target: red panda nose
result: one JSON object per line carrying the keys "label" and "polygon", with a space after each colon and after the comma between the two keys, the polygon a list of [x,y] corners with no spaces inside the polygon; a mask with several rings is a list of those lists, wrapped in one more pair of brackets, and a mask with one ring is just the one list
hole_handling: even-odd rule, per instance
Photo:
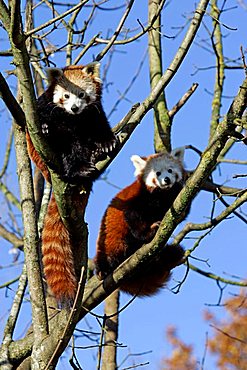
{"label": "red panda nose", "polygon": [[73,106],[72,104],[71,110],[74,114],[75,113],[79,110],[79,107],[74,104]]}
{"label": "red panda nose", "polygon": [[169,177],[165,177],[164,180],[164,181],[168,186],[171,182],[171,181]]}

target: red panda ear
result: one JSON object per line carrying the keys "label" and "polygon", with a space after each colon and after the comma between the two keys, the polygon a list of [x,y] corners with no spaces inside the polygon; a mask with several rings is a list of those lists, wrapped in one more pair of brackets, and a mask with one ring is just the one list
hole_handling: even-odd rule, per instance
{"label": "red panda ear", "polygon": [[53,84],[52,83],[57,81],[63,74],[63,70],[58,68],[48,68],[46,71],[49,84]]}
{"label": "red panda ear", "polygon": [[141,157],[137,155],[132,155],[131,158],[130,158],[133,163],[134,167],[135,167],[135,171],[134,175],[136,176],[140,175],[143,171],[146,165],[146,160]]}
{"label": "red panda ear", "polygon": [[179,160],[181,162],[183,162],[184,158],[184,156],[185,148],[183,147],[178,147],[180,148],[175,148],[175,149],[171,151],[171,155],[175,158]]}
{"label": "red panda ear", "polygon": [[94,77],[100,78],[100,63],[98,62],[94,62],[90,63],[85,66],[84,66],[82,70],[86,73],[92,75],[94,75]]}

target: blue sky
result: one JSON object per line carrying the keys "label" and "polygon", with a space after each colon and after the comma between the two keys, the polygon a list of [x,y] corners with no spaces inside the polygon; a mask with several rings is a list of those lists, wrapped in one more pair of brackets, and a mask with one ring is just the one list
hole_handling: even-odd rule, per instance
{"label": "blue sky", "polygon": [[[175,325],[178,329],[178,333],[185,342],[194,344],[196,357],[201,360],[204,352],[206,333],[212,334],[212,330],[203,319],[203,311],[208,308],[207,304],[216,304],[219,296],[219,290],[215,282],[191,271],[179,293],[175,295],[169,289],[184,277],[185,267],[181,266],[175,270],[167,289],[152,298],[137,299],[120,314],[119,342],[127,347],[119,349],[118,355],[119,363],[130,353],[152,352],[142,356],[131,357],[122,367],[140,363],[149,362],[145,369],[158,369],[162,356],[170,354],[170,348],[165,337],[165,331],[168,325]],[[172,132],[172,146],[176,147],[191,144],[202,150],[207,146],[215,72],[215,56],[205,48],[208,36],[205,26],[211,28],[211,19],[207,13],[197,36],[196,41],[180,69],[167,88],[166,93],[169,109],[174,105],[194,82],[200,83],[197,91],[175,117]],[[107,115],[111,111],[116,101],[128,86],[143,60],[143,65],[133,85],[114,113],[108,118],[112,127],[127,113],[133,103],[142,101],[150,93],[147,52],[147,35],[132,45],[120,46],[115,48],[107,75],[103,97],[103,104]],[[245,224],[235,217],[224,222],[202,241],[194,256],[203,260],[208,260],[209,266],[202,262],[193,260],[192,264],[225,277],[225,273],[245,278],[247,252],[244,243]],[[153,153],[153,115],[150,111],[143,120],[121,152],[114,161],[107,172],[107,180],[119,188],[125,187],[134,180],[134,170],[129,158],[132,154],[147,155]],[[221,21],[229,28],[223,27],[225,57],[234,60],[240,57],[240,45],[246,50],[246,28],[247,14],[238,1],[228,0],[225,9],[232,8],[223,13]],[[111,198],[116,194],[117,190],[106,181],[98,180],[94,185],[86,214],[89,230],[89,256],[93,257],[95,253],[95,245],[101,218]],[[162,34],[172,36],[179,31],[173,27],[184,26],[195,6],[192,0],[183,1],[175,0],[167,2],[168,6],[162,11]],[[85,43],[100,30],[103,38],[107,36],[109,29],[114,30],[124,10],[120,9],[116,12],[98,12],[85,37]],[[189,221],[200,223],[205,221],[210,215],[213,198],[209,193],[201,192],[194,201],[191,212],[187,219],[179,228]],[[225,114],[244,77],[244,71],[226,70],[226,74],[223,103],[221,114]],[[214,181],[236,187],[246,187],[246,179],[232,179],[232,175],[238,173],[246,173],[244,166],[222,164],[214,174]],[[183,31],[174,39],[162,37],[163,61],[164,70],[170,63],[187,30],[186,26]],[[136,2],[126,24],[126,28],[134,29],[139,26],[137,17],[144,25],[147,19],[147,1]],[[78,350],[78,357],[83,369],[91,370],[95,369],[97,350]],[[7,292],[1,289],[0,298],[4,305],[1,310],[0,330],[2,330],[13,295],[11,291]],[[18,194],[14,152],[12,152],[10,169],[6,180],[8,186]],[[25,303],[20,318],[17,336],[22,335],[30,321],[29,304]],[[13,277],[17,276],[20,270],[20,266],[0,270],[0,284]],[[6,143],[9,125],[8,114],[0,103],[2,123],[2,142]],[[246,146],[239,144],[228,154],[228,158],[246,159]],[[2,256],[1,265],[5,266],[11,264],[12,256],[8,253],[10,245],[1,240]],[[90,314],[80,326],[86,330],[101,331],[95,319]],[[195,153],[188,151],[185,159],[186,167],[192,169],[197,164],[198,158]],[[80,63],[89,63],[97,53],[102,50],[102,45],[89,50]],[[9,211],[1,197],[1,220],[2,224],[9,218]],[[58,66],[65,66],[65,54],[55,54],[51,60]],[[2,58],[1,67],[2,72],[13,68],[10,58]],[[215,368],[214,359],[207,353],[205,365],[205,369],[209,370]],[[224,291],[224,298],[228,298],[239,290],[231,286],[227,286]],[[61,45],[65,43],[65,33],[57,31],[56,44]],[[68,350],[57,369],[68,369],[67,360]],[[224,309],[220,307],[210,307],[218,317],[223,317]],[[186,248],[192,248],[194,239],[188,239],[182,244]],[[130,299],[127,295],[121,294],[121,307]],[[93,344],[85,339],[78,339],[78,345],[88,345]],[[110,60],[107,55],[102,61],[102,72]],[[0,145],[1,166],[5,149],[5,145]],[[216,202],[216,215],[223,209],[220,203]],[[37,25],[43,21],[44,13],[35,19]],[[82,24],[89,9],[85,9],[80,19]],[[103,304],[94,311],[102,314]],[[0,37],[4,39],[6,35],[0,29]],[[10,78],[10,85],[14,87],[14,79]],[[111,0],[105,7],[109,7],[114,4]],[[3,47],[8,48],[7,43],[3,40]],[[114,5],[124,3],[115,1]]]}

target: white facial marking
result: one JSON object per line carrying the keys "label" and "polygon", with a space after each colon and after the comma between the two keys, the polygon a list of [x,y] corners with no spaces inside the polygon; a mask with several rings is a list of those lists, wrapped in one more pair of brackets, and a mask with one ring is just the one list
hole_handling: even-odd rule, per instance
{"label": "white facial marking", "polygon": [[143,175],[143,180],[146,185],[151,191],[156,188],[165,189],[169,189],[176,183],[180,182],[183,178],[182,155],[178,158],[177,153],[171,154],[166,153],[166,154],[154,156],[146,160],[136,155],[131,157],[131,159],[136,169],[135,174],[136,176]]}
{"label": "white facial marking", "polygon": [[137,155],[132,155],[131,158],[131,160],[135,168],[135,170],[134,174],[136,177],[141,174],[144,169],[146,165],[146,160]]}
{"label": "white facial marking", "polygon": [[[148,188],[153,188],[170,189],[175,183],[182,180],[182,172],[181,165],[176,161],[168,157],[164,156],[162,157],[158,157],[151,160],[149,164],[146,168],[144,172],[144,180]],[[145,177],[145,173],[147,174]]]}
{"label": "white facial marking", "polygon": [[54,90],[53,97],[53,102],[59,107],[63,109],[70,114],[80,114],[85,108],[87,106],[91,103],[95,102],[97,98],[95,90],[93,86],[89,86],[84,90],[72,84],[65,88],[60,85],[56,85]]}
{"label": "white facial marking", "polygon": [[96,99],[96,94],[94,85],[90,85],[90,84],[87,86],[85,86],[85,91],[88,96],[90,99],[90,101],[94,102]]}

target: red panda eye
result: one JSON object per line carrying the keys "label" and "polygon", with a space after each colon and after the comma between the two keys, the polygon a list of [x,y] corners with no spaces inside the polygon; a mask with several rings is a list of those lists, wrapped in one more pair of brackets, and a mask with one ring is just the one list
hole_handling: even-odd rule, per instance
{"label": "red panda eye", "polygon": [[157,176],[160,176],[161,174],[160,170],[159,172],[158,170],[156,173]]}
{"label": "red panda eye", "polygon": [[85,92],[80,92],[82,93],[79,93],[78,97],[80,98],[84,98],[85,96]]}
{"label": "red panda eye", "polygon": [[67,93],[65,93],[64,96],[65,99],[68,99],[69,98],[69,94]]}
{"label": "red panda eye", "polygon": [[172,169],[168,169],[168,173],[172,173],[173,172]]}

